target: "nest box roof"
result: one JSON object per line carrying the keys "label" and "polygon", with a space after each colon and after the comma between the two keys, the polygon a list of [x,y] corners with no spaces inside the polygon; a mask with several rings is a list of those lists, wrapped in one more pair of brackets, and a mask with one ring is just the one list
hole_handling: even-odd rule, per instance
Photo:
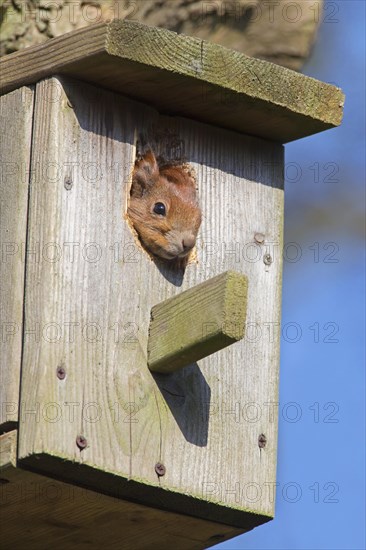
{"label": "nest box roof", "polygon": [[310,135],[339,125],[342,119],[344,96],[340,88],[319,81],[274,64],[247,56],[243,54],[197,38],[177,34],[161,28],[151,27],[131,21],[115,20],[110,23],[97,24],[50,40],[44,44],[26,49],[3,57],[0,61],[0,92],[5,93],[54,74],[68,75],[118,92],[151,105],[163,113],[182,116],[269,140],[284,143]]}

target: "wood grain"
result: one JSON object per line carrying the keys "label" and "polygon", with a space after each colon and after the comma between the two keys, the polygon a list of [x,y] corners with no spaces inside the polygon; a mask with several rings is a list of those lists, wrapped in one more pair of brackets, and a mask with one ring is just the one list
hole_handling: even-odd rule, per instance
{"label": "wood grain", "polygon": [[0,436],[0,469],[11,466],[16,467],[16,462],[17,434],[17,430],[12,430],[1,435]]}
{"label": "wood grain", "polygon": [[339,88],[313,79],[284,68],[196,38],[177,34],[167,30],[129,21],[115,20],[107,25],[103,23],[73,32],[51,40],[45,44],[6,56],[0,60],[1,86],[2,93],[56,74],[70,75],[119,92],[145,102],[166,113],[184,116],[247,134],[283,143],[319,132],[341,124],[345,96]]}
{"label": "wood grain", "polygon": [[[147,106],[127,100],[122,96],[67,79],[49,79],[37,84],[32,155],[32,164],[38,163],[42,170],[32,172],[30,200],[28,248],[39,242],[40,262],[27,262],[25,321],[27,334],[39,327],[39,338],[25,338],[22,371],[22,413],[19,436],[19,463],[70,481],[159,508],[229,524],[247,530],[271,518],[274,511],[273,491],[276,468],[280,304],[281,296],[283,203],[283,147],[181,118],[162,116]],[[162,264],[155,264],[141,248],[124,217],[135,156],[135,140],[142,133],[158,153],[173,156],[175,144],[196,173],[203,219],[197,244],[197,262],[188,265],[183,278]],[[147,366],[148,331],[151,307],[230,269],[246,275],[250,285],[245,339],[173,375],[152,375]],[[154,470],[157,462],[165,464],[166,474],[159,478]],[[84,435],[87,445],[81,452],[75,443],[78,435]],[[257,439],[262,432],[267,436],[267,446],[260,450]],[[59,365],[65,369],[66,377],[61,380],[56,376]],[[50,101],[50,90],[57,90],[58,101]],[[254,238],[258,232],[264,235],[260,245]]]}
{"label": "wood grain", "polygon": [[149,368],[152,372],[171,373],[176,371],[208,356],[242,339],[244,335],[244,329],[246,317],[247,293],[248,282],[246,277],[241,274],[231,271],[210,279],[205,282],[161,303],[154,306],[151,311],[151,320],[149,328],[148,353],[147,359]]}
{"label": "wood grain", "polygon": [[15,430],[0,436],[0,504],[1,546],[4,550],[15,548],[26,548],[32,550],[51,547],[57,550],[73,550],[77,548],[88,550],[99,550],[103,547],[108,548],[122,548],[126,550],[143,550],[159,548],[169,550],[174,546],[177,550],[202,550],[239,534],[241,530],[229,526],[166,511],[114,498],[15,467],[17,433]]}
{"label": "wood grain", "polygon": [[28,187],[29,174],[33,107],[33,88],[23,87],[0,98],[0,113],[2,130],[0,140],[0,179],[0,241],[1,245],[0,278],[1,345],[0,362],[0,427],[2,431],[13,427],[18,420],[18,412],[22,335],[26,231],[27,223]]}

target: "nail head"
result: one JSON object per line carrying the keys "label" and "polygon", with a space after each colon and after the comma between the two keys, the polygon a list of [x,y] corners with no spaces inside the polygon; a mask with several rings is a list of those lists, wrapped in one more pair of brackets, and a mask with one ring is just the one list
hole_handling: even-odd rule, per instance
{"label": "nail head", "polygon": [[266,265],[270,265],[272,262],[273,261],[271,255],[268,253],[264,255],[263,260],[265,264]]}
{"label": "nail head", "polygon": [[57,375],[58,379],[62,380],[65,379],[66,375],[66,371],[64,367],[62,366],[58,366],[56,370]]}
{"label": "nail head", "polygon": [[264,434],[260,434],[258,438],[258,445],[260,449],[264,448],[266,446],[267,440],[266,436]]}
{"label": "nail head", "polygon": [[73,183],[71,177],[66,177],[64,181],[64,186],[66,190],[70,190],[72,187]]}
{"label": "nail head", "polygon": [[76,443],[77,447],[81,450],[85,449],[87,446],[87,441],[85,437],[81,435],[78,435],[76,439]]}
{"label": "nail head", "polygon": [[165,466],[161,463],[157,463],[155,466],[155,470],[156,474],[160,477],[165,475],[166,471],[166,470]]}
{"label": "nail head", "polygon": [[261,233],[255,233],[254,237],[255,241],[259,244],[261,244],[263,243],[265,239],[265,235]]}

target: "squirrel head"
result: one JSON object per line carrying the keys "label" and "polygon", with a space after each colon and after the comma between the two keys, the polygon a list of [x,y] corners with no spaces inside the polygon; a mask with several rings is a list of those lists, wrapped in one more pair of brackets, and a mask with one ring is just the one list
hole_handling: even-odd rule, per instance
{"label": "squirrel head", "polygon": [[201,213],[196,194],[195,182],[183,166],[170,164],[159,166],[153,152],[149,151],[136,161],[133,173],[129,204],[127,212],[130,220],[144,247],[155,256],[167,261],[175,261],[186,262],[189,254],[195,245],[197,235],[201,222]]}

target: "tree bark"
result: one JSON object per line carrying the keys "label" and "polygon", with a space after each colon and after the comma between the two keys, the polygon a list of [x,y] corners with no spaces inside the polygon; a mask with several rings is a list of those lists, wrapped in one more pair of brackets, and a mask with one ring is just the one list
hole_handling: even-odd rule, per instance
{"label": "tree bark", "polygon": [[297,0],[296,2],[288,0],[140,0],[86,0],[82,1],[70,0],[0,0],[0,31],[1,35],[0,56],[36,44],[42,43],[48,39],[94,23],[112,19],[116,17],[131,19],[155,26],[167,28],[177,32],[195,36],[235,49],[252,56],[262,58],[299,71],[308,57],[315,39],[322,12],[323,0]]}

